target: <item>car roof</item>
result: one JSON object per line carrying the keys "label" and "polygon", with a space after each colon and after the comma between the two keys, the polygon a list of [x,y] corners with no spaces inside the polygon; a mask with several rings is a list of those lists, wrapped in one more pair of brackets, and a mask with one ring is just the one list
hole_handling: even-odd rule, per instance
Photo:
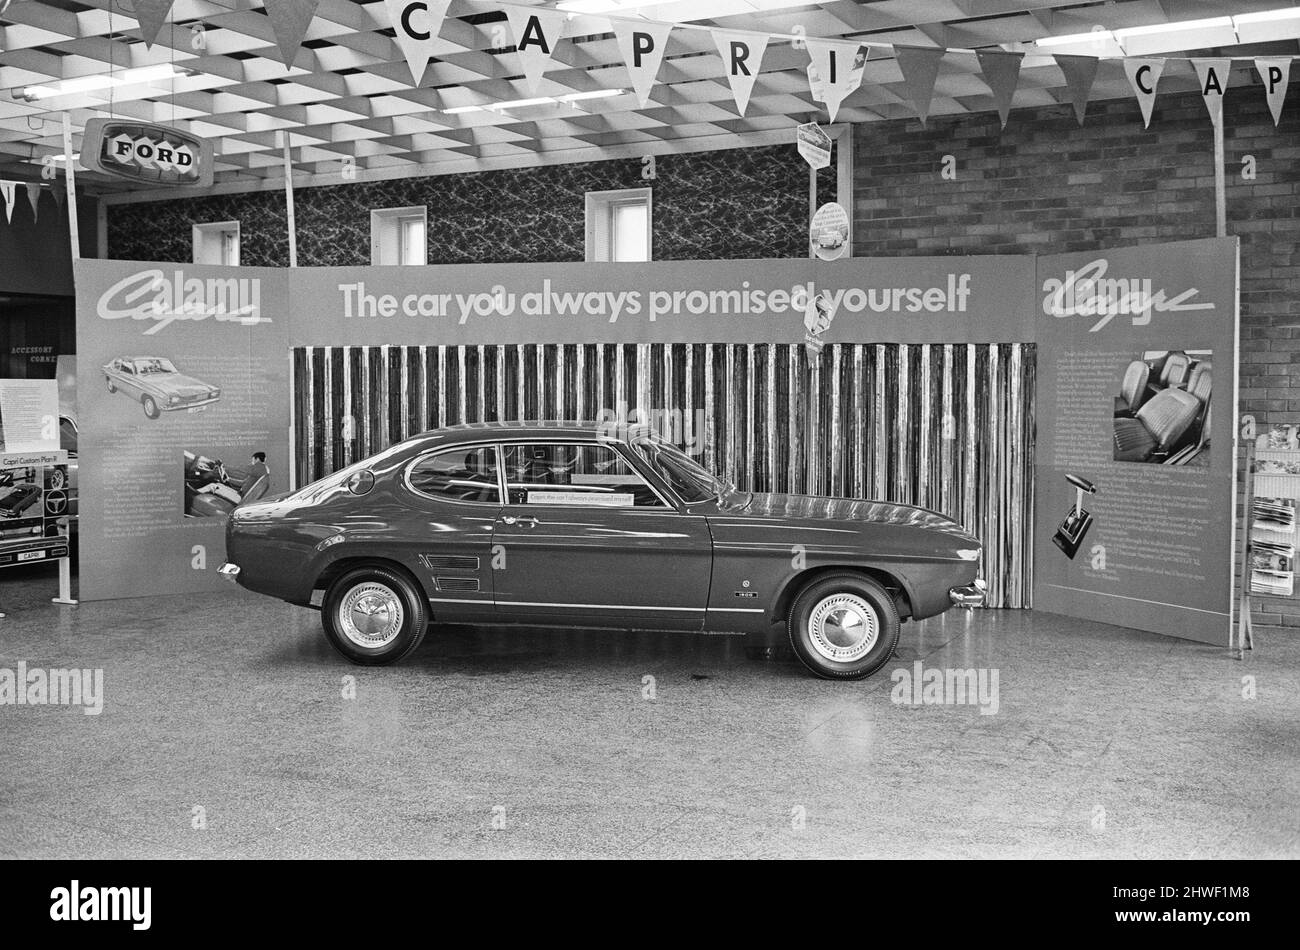
{"label": "car roof", "polygon": [[604,423],[592,421],[553,420],[518,420],[464,423],[427,431],[413,437],[419,439],[453,439],[469,437],[476,440],[489,441],[496,439],[541,438],[553,438],[593,440],[598,436],[604,441],[617,441],[624,442],[650,431],[648,426]]}

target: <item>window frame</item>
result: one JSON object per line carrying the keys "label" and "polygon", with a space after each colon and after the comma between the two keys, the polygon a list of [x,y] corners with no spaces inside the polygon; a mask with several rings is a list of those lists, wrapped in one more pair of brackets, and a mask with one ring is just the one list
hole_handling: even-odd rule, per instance
{"label": "window frame", "polygon": [[[504,490],[503,454],[501,444],[493,442],[468,442],[432,448],[418,454],[403,466],[401,482],[403,487],[410,493],[417,498],[446,504],[501,508],[505,507],[507,497]],[[423,461],[432,456],[466,450],[491,449],[496,455],[498,502],[472,501],[430,494],[414,487],[411,481],[411,471]]]}
{"label": "window frame", "polygon": [[[193,263],[211,266],[240,266],[242,251],[242,234],[239,220],[226,221],[197,223],[192,225],[192,253]],[[224,260],[225,240],[232,233],[234,238],[234,259],[231,263]],[[217,261],[213,263],[199,259],[213,241],[215,245]]]}
{"label": "window frame", "polygon": [[[371,209],[371,265],[376,266],[428,266],[428,209],[427,205]],[[403,221],[419,218],[423,221],[424,241],[420,251],[420,261],[415,264],[406,264],[402,261],[403,239]],[[391,255],[389,262],[383,259]]]}
{"label": "window frame", "polygon": [[621,263],[648,263],[654,260],[653,236],[654,230],[653,187],[586,192],[585,199],[585,230],[586,248],[585,259],[589,262],[615,262],[614,227],[614,210],[617,206],[644,203],[646,210],[646,257],[644,261]]}
{"label": "window frame", "polygon": [[[527,509],[553,509],[623,511],[664,511],[680,513],[681,507],[669,499],[651,479],[647,477],[628,452],[621,451],[623,444],[595,439],[567,439],[552,437],[544,438],[522,438],[512,439],[498,444],[500,468],[501,493],[505,506]],[[661,506],[630,506],[563,504],[512,502],[509,497],[509,483],[504,462],[504,448],[508,445],[553,445],[583,447],[602,447],[612,451],[637,478],[655,495]]]}

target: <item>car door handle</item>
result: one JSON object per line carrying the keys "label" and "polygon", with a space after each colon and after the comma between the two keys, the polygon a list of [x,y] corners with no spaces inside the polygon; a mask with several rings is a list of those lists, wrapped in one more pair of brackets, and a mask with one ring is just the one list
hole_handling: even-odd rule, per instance
{"label": "car door handle", "polygon": [[524,527],[530,528],[535,527],[538,523],[538,519],[531,517],[521,517],[506,515],[501,517],[504,524],[512,526],[517,524]]}

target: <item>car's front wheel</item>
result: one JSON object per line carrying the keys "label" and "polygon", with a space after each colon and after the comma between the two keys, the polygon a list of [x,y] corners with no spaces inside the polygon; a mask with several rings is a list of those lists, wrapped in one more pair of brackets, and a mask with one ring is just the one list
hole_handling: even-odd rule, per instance
{"label": "car's front wheel", "polygon": [[108,377],[106,377],[107,392],[111,393],[115,393],[117,388],[112,379]]}
{"label": "car's front wheel", "polygon": [[146,416],[150,419],[157,419],[161,413],[154,399],[149,396],[144,396],[142,402],[143,410]]}
{"label": "car's front wheel", "polygon": [[381,665],[395,663],[416,648],[424,636],[427,626],[427,608],[423,596],[404,574],[390,568],[376,565],[349,570],[330,585],[321,607],[323,627],[332,645],[352,662],[363,665]]}
{"label": "car's front wheel", "polygon": [[877,581],[859,574],[843,573],[818,578],[802,590],[792,603],[788,618],[789,638],[795,653],[808,669],[818,676],[829,679],[859,679],[870,675],[886,663],[893,652],[900,635],[900,622],[893,598]]}

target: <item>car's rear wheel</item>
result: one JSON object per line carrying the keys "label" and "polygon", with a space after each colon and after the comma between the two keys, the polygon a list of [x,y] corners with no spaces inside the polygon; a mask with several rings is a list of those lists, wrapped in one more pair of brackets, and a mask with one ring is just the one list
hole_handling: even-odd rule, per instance
{"label": "car's rear wheel", "polygon": [[322,624],[332,645],[352,662],[363,665],[383,665],[397,662],[417,647],[427,629],[427,608],[423,596],[401,572],[376,564],[347,571],[331,584],[322,603]]}
{"label": "car's rear wheel", "polygon": [[819,577],[802,590],[792,603],[788,619],[789,638],[795,653],[808,669],[818,676],[829,679],[857,679],[869,676],[886,663],[893,652],[900,635],[900,622],[893,598],[877,581],[859,574],[843,573]]}
{"label": "car's rear wheel", "polygon": [[145,415],[150,419],[157,419],[160,414],[158,407],[154,399],[149,396],[145,396],[142,401],[142,404]]}

